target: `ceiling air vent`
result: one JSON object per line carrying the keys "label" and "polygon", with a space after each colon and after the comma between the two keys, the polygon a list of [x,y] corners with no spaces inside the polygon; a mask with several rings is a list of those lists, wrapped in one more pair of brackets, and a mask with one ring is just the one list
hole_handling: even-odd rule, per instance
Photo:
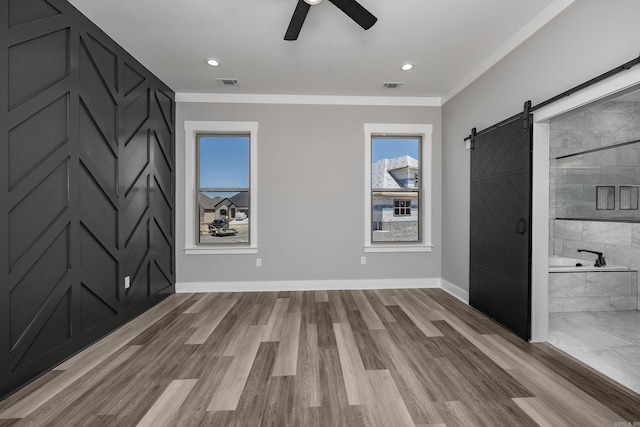
{"label": "ceiling air vent", "polygon": [[216,79],[218,85],[223,86],[239,86],[239,82],[237,79],[217,78]]}
{"label": "ceiling air vent", "polygon": [[397,89],[401,87],[404,83],[400,82],[385,82],[383,85],[384,88],[391,89]]}

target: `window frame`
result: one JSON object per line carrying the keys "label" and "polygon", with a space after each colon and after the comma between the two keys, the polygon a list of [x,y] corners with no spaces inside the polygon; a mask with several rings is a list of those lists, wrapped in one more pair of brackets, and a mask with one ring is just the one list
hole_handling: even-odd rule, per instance
{"label": "window frame", "polygon": [[[257,160],[258,122],[200,121],[185,121],[185,219],[185,254],[254,254],[258,252],[258,243],[257,224],[258,214],[257,205],[258,195]],[[198,158],[198,136],[203,135],[249,135],[249,158],[250,163],[249,204],[249,211],[252,218],[249,222],[249,243],[233,244],[200,244],[198,237],[200,220],[196,221],[196,204],[198,200],[198,176],[199,171]]]}
{"label": "window frame", "polygon": [[[235,192],[239,193],[244,192],[248,193],[249,207],[251,196],[251,171],[248,170],[249,178],[248,183],[249,187],[244,188],[224,187],[217,187],[213,188],[203,187],[200,181],[201,177],[201,162],[202,138],[236,137],[248,140],[249,146],[249,154],[248,163],[250,166],[251,158],[250,142],[251,138],[249,133],[229,132],[218,132],[214,133],[210,132],[197,132],[196,137],[196,185],[195,214],[197,219],[195,220],[200,227],[200,219],[199,215],[200,205],[199,200],[202,193],[214,192],[221,192],[230,193]],[[199,233],[196,233],[196,240],[198,245],[214,247],[222,247],[249,246],[251,241],[251,230],[250,224],[251,220],[249,220],[248,238],[248,242],[235,244],[216,242],[206,243],[202,243]],[[235,207],[225,206],[219,209],[220,216],[235,216],[230,214],[235,211]]]}
{"label": "window frame", "polygon": [[[433,126],[429,124],[401,124],[365,123],[364,127],[365,157],[365,175],[364,232],[364,252],[430,252],[433,248],[431,241],[432,205],[432,175],[433,171],[432,158],[432,136]],[[419,137],[421,141],[419,153],[420,174],[418,178],[420,192],[418,210],[420,229],[419,242],[372,242],[372,184],[371,180],[372,166],[372,139],[376,137],[388,137],[392,138]],[[413,193],[418,189],[412,189]]]}

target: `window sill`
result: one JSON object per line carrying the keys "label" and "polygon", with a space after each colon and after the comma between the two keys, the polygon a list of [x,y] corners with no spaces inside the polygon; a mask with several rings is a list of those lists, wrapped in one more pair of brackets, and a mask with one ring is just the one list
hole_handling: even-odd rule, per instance
{"label": "window sill", "polygon": [[254,254],[258,254],[258,248],[250,246],[244,247],[230,247],[220,248],[198,246],[190,247],[184,248],[185,255],[235,255]]}
{"label": "window sill", "polygon": [[375,253],[411,253],[432,252],[433,245],[373,245],[364,247],[364,252]]}

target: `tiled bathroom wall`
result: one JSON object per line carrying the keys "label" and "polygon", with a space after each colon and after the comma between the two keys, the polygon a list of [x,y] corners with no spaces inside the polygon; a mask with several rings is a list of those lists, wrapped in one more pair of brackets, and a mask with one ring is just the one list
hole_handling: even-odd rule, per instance
{"label": "tiled bathroom wall", "polygon": [[[640,211],[638,204],[638,186],[640,182],[640,143],[631,144],[605,150],[576,155],[585,151],[633,141],[640,139],[640,103],[632,102],[610,102],[554,120],[550,124],[550,153],[553,184],[552,201],[554,205],[554,216],[560,218],[591,218],[640,220]],[[596,207],[596,196],[599,186],[600,192],[600,206]],[[629,195],[634,195],[631,205]],[[571,157],[555,159],[567,155]]]}
{"label": "tiled bathroom wall", "polygon": [[[573,156],[560,161],[567,164],[573,164],[573,168],[558,168],[557,157],[640,139],[640,102],[620,102],[612,101],[550,121],[550,254],[595,261],[595,256],[587,253],[578,253],[576,249],[585,249],[603,252],[608,263],[629,267],[636,271],[640,270],[640,223],[579,220],[559,220],[555,218],[579,216],[595,206],[595,184],[616,185],[616,210],[595,213],[593,218],[607,218],[613,221],[622,217],[631,219],[630,211],[619,209],[619,185],[638,185],[640,181],[640,143],[578,156]],[[639,286],[636,273],[635,288],[629,289],[636,297],[636,307],[640,306],[638,295]],[[578,202],[576,210],[568,212],[563,202]],[[595,299],[584,303],[593,304]],[[634,212],[640,217],[640,210]],[[614,292],[626,292],[620,289]]]}

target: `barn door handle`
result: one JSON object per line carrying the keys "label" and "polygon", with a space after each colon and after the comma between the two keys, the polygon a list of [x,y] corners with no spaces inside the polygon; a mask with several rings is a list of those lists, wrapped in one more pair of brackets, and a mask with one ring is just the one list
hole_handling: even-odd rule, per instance
{"label": "barn door handle", "polygon": [[523,235],[524,235],[526,231],[525,228],[525,222],[524,218],[520,218],[516,224],[516,233]]}

